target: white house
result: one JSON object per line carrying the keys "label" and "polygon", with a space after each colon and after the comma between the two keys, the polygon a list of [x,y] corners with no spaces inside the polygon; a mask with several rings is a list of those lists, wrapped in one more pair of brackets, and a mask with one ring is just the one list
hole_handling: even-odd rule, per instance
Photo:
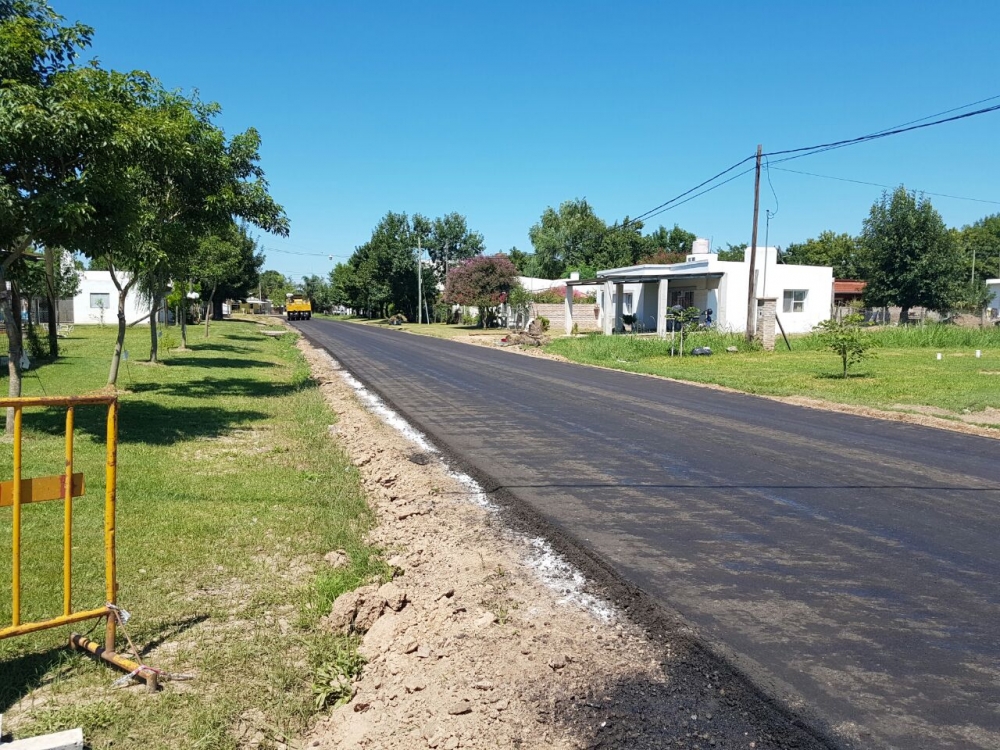
{"label": "white house", "polygon": [[[665,334],[667,309],[676,305],[712,311],[712,322],[717,329],[743,332],[747,324],[750,254],[748,249],[742,262],[722,261],[714,254],[707,252],[707,242],[695,243],[696,250],[685,262],[665,265],[648,264],[598,271],[596,280],[601,283],[598,299],[602,329],[606,334],[622,328],[622,315],[632,315],[640,327]],[[791,265],[777,263],[777,248],[757,248],[756,254],[754,296],[758,298],[776,298],[778,319],[787,333],[809,332],[817,323],[830,317],[833,298],[833,272],[831,267]],[[567,317],[567,332],[571,331],[572,319]],[[575,283],[570,280],[566,295]]]}
{"label": "white house", "polygon": [[[77,325],[96,324],[104,323],[111,325],[117,325],[118,290],[111,279],[111,272],[87,270],[80,273],[80,290],[73,300],[73,323]],[[137,292],[133,287],[126,299],[125,315],[127,323],[132,323],[149,314],[151,306],[140,302]],[[118,274],[119,281],[125,284],[128,278]],[[142,323],[148,324],[148,316]]]}

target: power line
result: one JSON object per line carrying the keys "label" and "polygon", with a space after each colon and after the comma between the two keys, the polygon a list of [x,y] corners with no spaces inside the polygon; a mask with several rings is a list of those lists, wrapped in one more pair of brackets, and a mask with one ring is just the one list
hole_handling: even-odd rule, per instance
{"label": "power line", "polygon": [[[847,178],[821,174],[779,167],[774,167],[775,170],[826,179],[888,189],[892,189],[894,187],[889,185]],[[1000,201],[967,197],[938,193],[924,190],[917,188],[913,188],[915,192],[933,196],[961,200],[991,204],[1000,205]]]}
{"label": "power line", "polygon": [[268,252],[274,252],[291,255],[315,257],[324,257],[328,258],[332,256],[336,258],[346,258],[351,256],[340,253],[322,253],[305,252],[268,247],[262,247],[265,253]]}
{"label": "power line", "polygon": [[[1000,104],[928,122],[926,120],[998,99],[1000,95],[996,95],[984,99],[920,118],[867,135],[804,147],[767,152],[764,156],[791,155],[784,158],[776,160],[776,164],[831,150],[960,120],[1000,110]],[[645,212],[629,219],[614,228],[625,228],[631,223],[650,219],[709,192],[752,170],[746,170],[720,183],[693,195],[690,195],[749,161],[753,160],[756,156],[748,156],[710,178]]]}

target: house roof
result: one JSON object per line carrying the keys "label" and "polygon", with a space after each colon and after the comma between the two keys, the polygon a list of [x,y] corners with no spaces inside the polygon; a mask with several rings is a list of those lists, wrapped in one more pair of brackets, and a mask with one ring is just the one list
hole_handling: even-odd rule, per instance
{"label": "house roof", "polygon": [[[675,272],[666,271],[639,273],[635,273],[633,268],[625,268],[619,273],[604,272],[595,282],[630,283],[638,283],[658,281],[665,279],[670,280],[693,279],[703,278],[710,279],[722,278],[726,273],[719,271]],[[566,286],[572,286],[595,283],[594,278],[589,280],[567,281]],[[661,266],[658,268],[670,268],[667,266]]]}
{"label": "house roof", "polygon": [[864,290],[867,282],[855,280],[834,280],[834,284],[833,289],[835,294],[861,294]]}

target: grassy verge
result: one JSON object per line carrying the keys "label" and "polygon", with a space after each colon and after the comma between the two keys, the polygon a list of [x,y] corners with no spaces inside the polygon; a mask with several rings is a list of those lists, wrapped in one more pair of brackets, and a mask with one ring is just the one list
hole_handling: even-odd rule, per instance
{"label": "grassy verge", "polygon": [[[109,685],[118,675],[63,648],[69,628],[0,641],[0,712],[10,711],[5,727],[23,736],[82,725],[90,748],[232,748],[255,741],[267,748],[302,730],[315,712],[314,690],[345,664],[355,664],[352,644],[317,629],[318,618],[339,593],[383,572],[382,562],[362,540],[373,519],[361,492],[356,471],[328,438],[328,427],[334,420],[290,335],[266,338],[253,323],[214,323],[210,340],[191,330],[192,351],[168,353],[165,364],[148,366],[148,328],[128,331],[129,359],[121,371],[118,548],[121,604],[134,614],[127,630],[151,666],[198,676],[193,682],[172,683],[154,697],[137,688],[112,690]],[[102,605],[103,416],[98,409],[77,410],[76,464],[86,475],[87,495],[74,503],[74,602],[78,609]],[[39,619],[58,612],[61,601],[61,503],[53,502],[24,508],[23,620]],[[79,394],[104,385],[114,330],[79,326],[65,344],[65,357],[26,376],[24,394]],[[25,412],[24,476],[52,475],[62,470],[62,410]],[[0,512],[0,621],[10,623],[10,508]],[[324,572],[323,554],[338,547],[351,553],[352,567]],[[0,445],[0,474],[11,476],[10,445]]]}
{"label": "grassy verge", "polygon": [[[591,335],[584,337],[555,339],[548,350],[579,362],[697,382],[722,385],[750,393],[783,396],[806,396],[840,403],[893,409],[928,406],[958,413],[1000,408],[1000,330],[963,329],[950,326],[928,326],[870,332],[876,357],[855,367],[847,379],[840,377],[838,356],[824,349],[816,336],[799,336],[792,340],[793,351],[786,351],[782,342],[774,353],[745,348],[739,336],[697,333],[689,337],[685,347],[688,353],[693,346],[710,346],[716,354],[709,357],[670,357],[670,343],[644,337]],[[744,350],[728,354],[725,348],[736,344]],[[974,356],[976,348],[982,351],[981,359]]]}

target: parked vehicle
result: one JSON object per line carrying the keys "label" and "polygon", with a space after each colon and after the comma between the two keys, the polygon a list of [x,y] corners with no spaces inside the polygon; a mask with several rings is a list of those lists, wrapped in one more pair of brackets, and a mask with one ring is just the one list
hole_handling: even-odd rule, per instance
{"label": "parked vehicle", "polygon": [[287,320],[310,320],[312,309],[310,300],[302,294],[287,294],[285,307]]}

